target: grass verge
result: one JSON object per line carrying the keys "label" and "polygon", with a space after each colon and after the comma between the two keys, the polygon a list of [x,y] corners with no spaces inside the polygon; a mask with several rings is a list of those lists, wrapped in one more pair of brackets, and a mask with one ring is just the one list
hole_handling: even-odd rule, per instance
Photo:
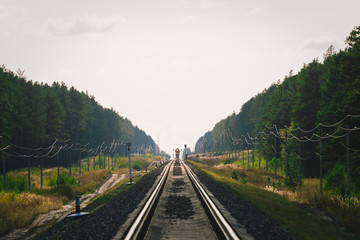
{"label": "grass verge", "polygon": [[[115,186],[104,193],[94,198],[86,208],[85,207],[83,211],[94,212],[100,208],[105,205],[110,201],[116,196],[126,191],[133,186],[135,185],[133,184],[125,184],[129,181],[128,179],[124,179],[117,184]],[[141,179],[142,175],[138,175],[134,180],[138,181]]]}
{"label": "grass verge", "polygon": [[335,225],[323,220],[312,213],[302,208],[300,204],[295,202],[290,201],[285,197],[274,192],[265,190],[256,184],[246,183],[233,179],[229,173],[229,171],[225,171],[222,169],[215,169],[215,168],[202,163],[190,162],[217,181],[223,184],[246,201],[250,203],[269,217],[273,219],[290,232],[298,239],[358,239],[359,235],[352,233],[345,232]]}
{"label": "grass verge", "polygon": [[58,208],[62,206],[62,202],[61,198],[50,196],[43,196],[32,193],[22,193],[18,194],[14,193],[0,193],[0,234],[6,233],[15,228],[23,227],[27,225],[33,221],[36,215],[50,211],[50,210]]}
{"label": "grass verge", "polygon": [[[113,158],[101,155],[101,157],[91,158],[88,166],[88,159],[82,159],[81,164],[81,175],[78,162],[72,165],[72,173],[70,177],[69,168],[59,167],[60,176],[56,168],[43,169],[43,183],[41,186],[41,175],[40,168],[36,167],[30,169],[31,177],[31,194],[29,191],[28,175],[27,168],[11,171],[7,173],[7,193],[3,188],[3,178],[0,178],[0,237],[10,232],[15,229],[22,228],[30,225],[37,215],[48,212],[51,210],[60,208],[62,205],[75,198],[75,196],[93,192],[113,173],[123,173],[128,172],[128,157],[121,157],[117,155]],[[135,170],[133,174],[144,169],[151,164],[152,161],[159,161],[164,157],[151,155],[147,155],[138,155],[132,156],[132,168]],[[111,193],[110,195],[103,198],[111,198]]]}

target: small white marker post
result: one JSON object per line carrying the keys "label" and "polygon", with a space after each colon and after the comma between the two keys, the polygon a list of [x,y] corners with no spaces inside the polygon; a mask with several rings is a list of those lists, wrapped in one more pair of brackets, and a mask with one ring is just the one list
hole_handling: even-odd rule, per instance
{"label": "small white marker post", "polygon": [[131,148],[131,143],[126,143],[126,144],[128,151],[129,164],[129,168],[130,182],[129,180],[128,184],[132,184],[133,183],[132,180],[131,165],[131,150],[130,146]]}

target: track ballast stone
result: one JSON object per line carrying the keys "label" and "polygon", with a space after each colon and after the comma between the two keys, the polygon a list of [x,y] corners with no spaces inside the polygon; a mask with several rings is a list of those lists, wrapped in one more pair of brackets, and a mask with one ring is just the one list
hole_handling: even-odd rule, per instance
{"label": "track ballast stone", "polygon": [[192,164],[187,164],[197,176],[201,183],[205,185],[208,189],[214,196],[231,214],[238,222],[244,225],[248,233],[255,237],[256,240],[294,240],[295,238],[285,229],[281,227],[268,217],[262,213],[250,204],[235,194],[229,189],[220,183],[216,181],[204,172],[200,170]]}
{"label": "track ballast stone", "polygon": [[166,210],[165,212],[168,217],[168,218],[173,219],[171,218],[183,219],[187,219],[194,215],[193,207],[189,198],[185,196],[174,195],[170,195],[167,200],[166,205]]}
{"label": "track ballast stone", "polygon": [[173,176],[181,176],[183,174],[182,171],[181,167],[174,166],[173,169]]}
{"label": "track ballast stone", "polygon": [[172,184],[172,186],[170,190],[171,193],[178,193],[184,190],[185,189],[184,185],[185,187],[185,182],[182,180],[180,180],[176,179]]}
{"label": "track ballast stone", "polygon": [[166,164],[163,164],[156,169],[145,175],[129,189],[113,198],[111,201],[104,206],[93,213],[83,217],[75,219],[73,218],[65,218],[54,226],[43,236],[39,239],[111,239],[117,232],[122,224],[124,224],[128,216],[139,204],[153,185]]}

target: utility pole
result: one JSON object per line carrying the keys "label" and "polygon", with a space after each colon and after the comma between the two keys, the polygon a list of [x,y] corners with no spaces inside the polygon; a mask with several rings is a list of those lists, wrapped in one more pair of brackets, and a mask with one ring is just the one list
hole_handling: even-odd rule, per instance
{"label": "utility pole", "polygon": [[[3,149],[1,153],[2,159],[3,176],[4,180],[4,190],[7,191],[6,173],[5,164],[4,149]],[[0,149],[4,148],[3,147],[3,137],[0,137]]]}
{"label": "utility pole", "polygon": [[274,169],[275,178],[277,178],[277,156],[278,158],[277,151],[277,137],[275,136],[274,135],[275,139],[275,144],[274,148],[275,154],[275,161],[274,165],[275,171]]}
{"label": "utility pole", "polygon": [[[347,145],[346,152],[346,157],[347,173],[347,191],[349,198],[351,193],[350,178],[350,158],[349,154],[350,140],[349,130],[347,130],[346,135],[346,147]],[[349,129],[349,123],[347,123],[346,128]]]}
{"label": "utility pole", "polygon": [[287,148],[288,150],[287,145],[288,140],[287,137],[287,130],[285,130],[285,139],[286,137],[285,142],[285,149],[286,165],[286,179],[288,179],[289,175],[289,166],[288,157],[288,153]]}
{"label": "utility pole", "polygon": [[298,137],[299,141],[298,150],[299,153],[298,158],[298,164],[299,170],[298,168],[299,173],[297,174],[299,174],[298,178],[299,184],[299,190],[301,190],[301,144],[300,131],[298,131]]}

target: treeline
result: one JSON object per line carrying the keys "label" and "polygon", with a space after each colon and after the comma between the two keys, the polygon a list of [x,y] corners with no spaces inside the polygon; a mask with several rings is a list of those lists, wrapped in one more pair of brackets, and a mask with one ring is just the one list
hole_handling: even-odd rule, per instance
{"label": "treeline", "polygon": [[[324,62],[314,59],[311,63],[307,64],[294,76],[292,72],[281,82],[279,81],[244,103],[238,114],[234,113],[216,124],[213,129],[198,140],[195,147],[196,152],[230,150],[235,148],[239,149],[254,148],[258,151],[269,161],[279,158],[281,164],[288,157],[290,172],[298,167],[298,158],[301,157],[302,174],[308,177],[319,176],[319,155],[323,156],[323,168],[324,174],[337,166],[344,170],[346,166],[346,152],[350,150],[350,161],[351,183],[360,191],[360,153],[355,149],[360,150],[360,131],[355,131],[360,122],[358,117],[349,117],[342,121],[346,116],[360,114],[360,26],[354,28],[345,41],[347,45],[346,49],[336,52],[333,46],[330,46],[324,55]],[[231,146],[225,131],[230,132],[234,139],[242,139],[242,144]],[[352,129],[351,133],[344,129]],[[320,154],[320,138],[322,146]],[[347,132],[349,138],[345,139]],[[339,177],[344,178],[340,173]]]}
{"label": "treeline", "polygon": [[[152,138],[136,126],[133,126],[129,120],[120,116],[114,109],[103,108],[94,98],[87,93],[77,91],[74,87],[69,88],[63,83],[59,83],[55,82],[50,86],[46,84],[29,81],[23,76],[24,72],[19,70],[16,74],[9,70],[3,65],[0,68],[0,136],[2,136],[3,146],[9,144],[22,148],[38,148],[48,146],[53,143],[55,139],[59,139],[63,140],[70,139],[74,143],[88,144],[93,148],[103,143],[110,146],[113,140],[120,140],[123,142],[132,142],[132,149],[137,152],[142,153],[147,152],[154,153],[158,148]],[[7,154],[5,154],[7,161],[6,171],[16,168],[24,167],[25,162],[21,161],[20,157],[12,158]]]}

